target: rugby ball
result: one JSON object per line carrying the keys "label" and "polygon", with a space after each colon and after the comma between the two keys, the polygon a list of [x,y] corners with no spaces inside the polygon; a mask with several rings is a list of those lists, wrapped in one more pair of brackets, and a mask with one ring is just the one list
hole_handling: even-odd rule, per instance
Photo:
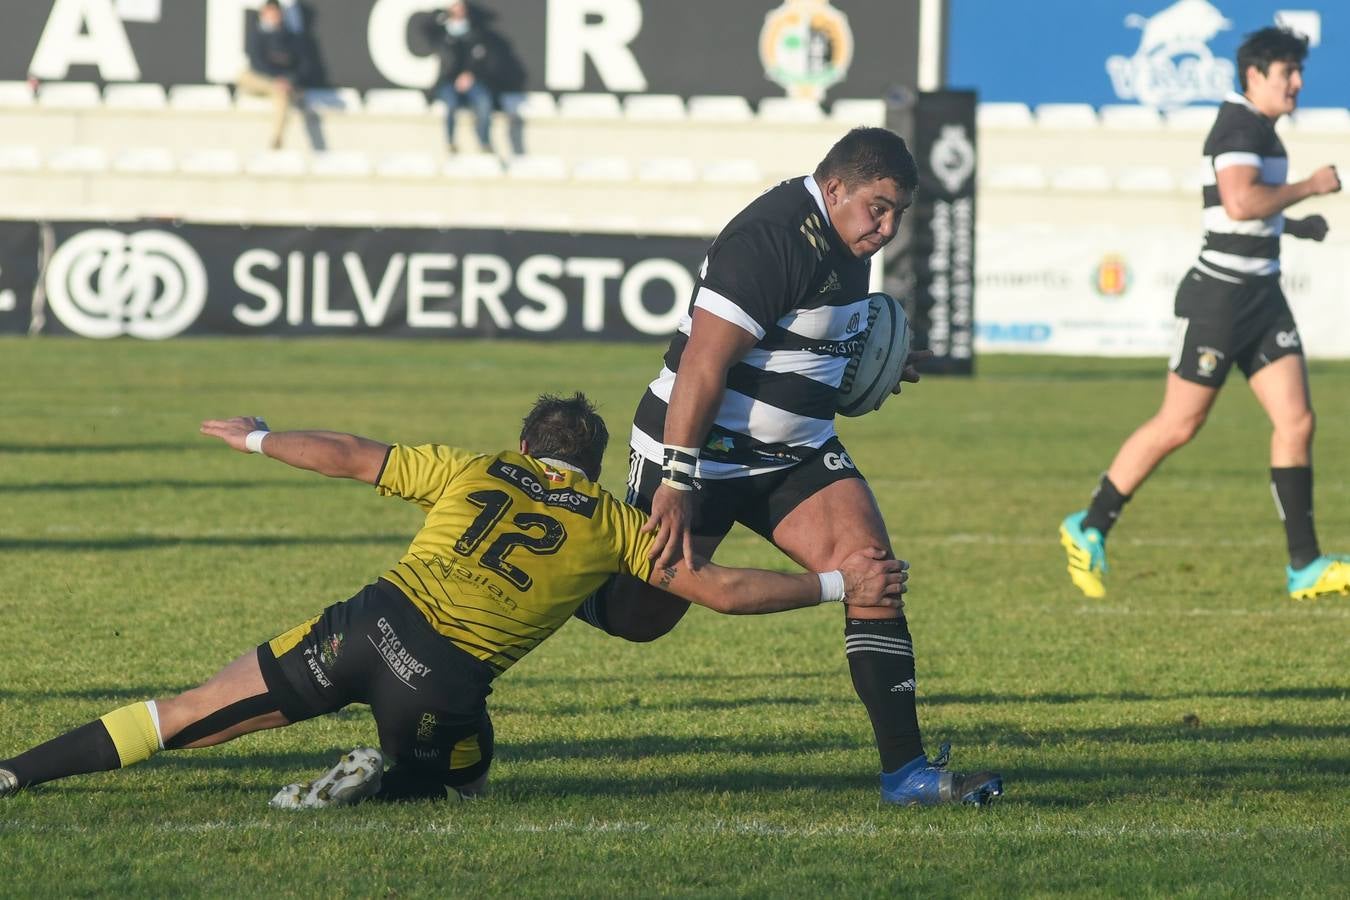
{"label": "rugby ball", "polygon": [[867,328],[858,336],[857,346],[847,362],[837,395],[836,408],[840,415],[855,417],[877,410],[898,383],[910,351],[912,331],[903,308],[899,302],[887,294],[878,292],[868,296]]}

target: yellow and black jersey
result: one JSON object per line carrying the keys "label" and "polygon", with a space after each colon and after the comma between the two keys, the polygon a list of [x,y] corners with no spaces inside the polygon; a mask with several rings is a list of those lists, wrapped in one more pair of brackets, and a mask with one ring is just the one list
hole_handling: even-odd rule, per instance
{"label": "yellow and black jersey", "polygon": [[392,446],[375,487],[380,494],[401,497],[426,509],[426,519],[403,558],[382,577],[402,590],[436,630],[501,673],[564,624],[579,604],[613,573],[627,573],[645,581],[652,569],[648,556],[654,537],[640,532],[646,515],[619,500],[574,469],[512,452],[481,454],[441,445],[407,446]]}

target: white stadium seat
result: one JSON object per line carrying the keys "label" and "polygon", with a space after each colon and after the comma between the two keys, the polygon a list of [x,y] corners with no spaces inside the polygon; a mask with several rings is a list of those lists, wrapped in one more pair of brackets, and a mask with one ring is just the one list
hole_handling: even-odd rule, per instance
{"label": "white stadium seat", "polygon": [[97,85],[87,82],[54,82],[41,84],[38,91],[38,102],[40,106],[61,109],[92,109],[101,105],[101,96]]}
{"label": "white stadium seat", "polygon": [[1104,167],[1092,165],[1080,165],[1061,168],[1051,173],[1050,186],[1053,190],[1062,191],[1097,192],[1112,190],[1113,184],[1109,171]]}
{"label": "white stadium seat", "polygon": [[1036,124],[1030,108],[1025,103],[1015,102],[982,102],[977,105],[976,112],[977,125],[981,128],[1027,128]]}
{"label": "white stadium seat", "polygon": [[640,181],[659,181],[685,183],[697,181],[698,175],[697,168],[691,159],[680,157],[654,158],[644,160],[639,163],[637,176]]}
{"label": "white stadium seat", "polygon": [[627,181],[633,178],[632,166],[627,160],[621,157],[596,157],[578,161],[573,168],[572,174],[575,179],[587,181]]}
{"label": "white stadium seat", "polygon": [[114,171],[129,173],[172,173],[177,167],[175,156],[169,148],[159,147],[126,148],[113,158],[112,167]]}
{"label": "white stadium seat", "polygon": [[839,124],[847,126],[880,126],[885,124],[886,116],[886,103],[878,99],[840,99],[833,102],[830,113],[830,119]]}
{"label": "white stadium seat", "polygon": [[1161,128],[1164,122],[1158,111],[1150,107],[1126,104],[1110,104],[1101,106],[1098,113],[1102,127],[1121,130],[1144,130]]}
{"label": "white stadium seat", "polygon": [[1293,122],[1296,130],[1300,132],[1343,133],[1350,132],[1350,109],[1335,107],[1311,107],[1296,110],[1293,114]]}
{"label": "white stadium seat", "polygon": [[1043,190],[1048,182],[1046,174],[1040,166],[1028,164],[1012,164],[980,168],[980,182],[985,188],[1008,190]]}
{"label": "white stadium seat", "polygon": [[631,94],[623,100],[623,109],[625,117],[634,121],[680,121],[687,117],[687,112],[683,98],[672,94]]}
{"label": "white stadium seat", "polygon": [[34,171],[42,167],[42,154],[36,147],[11,145],[8,146],[0,146],[0,171],[14,172],[19,171]]}
{"label": "white stadium seat", "polygon": [[400,152],[383,157],[376,165],[376,173],[382,177],[405,178],[431,178],[436,176],[441,169],[436,160],[430,153],[408,152]]}
{"label": "white stadium seat", "polygon": [[58,149],[49,154],[46,161],[47,168],[53,171],[75,173],[96,173],[108,170],[108,159],[106,151],[102,147],[90,146],[71,146]]}
{"label": "white stadium seat", "polygon": [[1120,191],[1134,193],[1174,193],[1178,187],[1177,181],[1169,169],[1162,166],[1141,166],[1122,169],[1114,175],[1115,188]]}
{"label": "white stadium seat", "polygon": [[106,108],[142,110],[161,109],[167,106],[166,92],[161,85],[152,83],[117,83],[105,85],[103,93],[103,101]]}
{"label": "white stadium seat", "polygon": [[1037,125],[1043,128],[1074,129],[1085,129],[1097,127],[1098,123],[1097,113],[1091,105],[1083,103],[1045,103],[1037,106],[1035,113]]}
{"label": "white stadium seat", "polygon": [[699,95],[688,98],[688,114],[692,120],[721,122],[734,121],[750,121],[753,117],[753,112],[747,100],[740,96],[708,95]]}
{"label": "white stadium seat", "polygon": [[759,103],[758,116],[761,121],[780,123],[821,122],[825,117],[820,105],[814,101],[799,98],[783,97],[766,97]]}
{"label": "white stadium seat", "polygon": [[369,159],[364,153],[357,151],[325,151],[315,154],[311,161],[310,171],[314,176],[333,177],[363,177],[369,175],[372,167]]}
{"label": "white stadium seat", "polygon": [[500,159],[490,154],[483,153],[479,154],[461,154],[450,157],[442,167],[442,173],[446,176],[452,178],[472,179],[497,178],[503,174]]}
{"label": "white stadium seat", "polygon": [[23,107],[32,106],[35,102],[33,88],[25,81],[0,81],[0,107]]}
{"label": "white stadium seat", "polygon": [[246,112],[269,113],[274,109],[275,103],[274,99],[270,96],[254,94],[239,90],[234,97],[234,107],[237,111]]}
{"label": "white stadium seat", "polygon": [[703,180],[715,183],[747,183],[760,181],[763,177],[758,164],[752,159],[726,159],[713,162],[704,167],[702,174]]}
{"label": "white stadium seat", "polygon": [[366,91],[364,99],[364,108],[367,113],[381,115],[423,115],[429,110],[425,95],[421,91],[410,89],[377,88]]}
{"label": "white stadium seat", "polygon": [[561,157],[549,155],[531,155],[511,158],[507,165],[507,176],[513,178],[540,180],[565,180],[568,176],[567,164]]}
{"label": "white stadium seat", "polygon": [[618,98],[614,94],[604,93],[564,93],[558,99],[558,115],[563,118],[574,119],[615,119],[620,117],[622,112]]}
{"label": "white stadium seat", "polygon": [[184,174],[199,175],[234,175],[243,170],[238,155],[232,150],[220,148],[210,148],[191,151],[184,154],[180,160],[180,169]]}
{"label": "white stadium seat", "polygon": [[230,91],[225,85],[213,84],[206,85],[198,84],[174,85],[169,88],[169,104],[171,108],[181,111],[221,111],[230,109],[232,105]]}
{"label": "white stadium seat", "polygon": [[519,111],[522,118],[529,120],[551,118],[556,116],[558,112],[557,104],[551,92],[535,91],[526,93]]}
{"label": "white stadium seat", "polygon": [[1189,106],[1167,111],[1165,116],[1166,124],[1169,129],[1196,131],[1208,131],[1215,121],[1218,107],[1214,106]]}
{"label": "white stadium seat", "polygon": [[268,150],[256,153],[249,157],[245,165],[245,170],[248,174],[255,175],[289,177],[304,175],[308,169],[306,158],[299,150]]}

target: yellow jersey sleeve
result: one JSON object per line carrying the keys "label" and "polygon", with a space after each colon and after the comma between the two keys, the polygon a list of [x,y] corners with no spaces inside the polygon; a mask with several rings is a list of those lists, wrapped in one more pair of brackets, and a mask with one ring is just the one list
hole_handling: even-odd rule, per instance
{"label": "yellow jersey sleeve", "polygon": [[636,507],[611,497],[613,510],[611,532],[615,540],[615,552],[622,566],[621,572],[646,582],[649,578],[653,566],[649,556],[656,535],[640,532],[649,517]]}
{"label": "yellow jersey sleeve", "polygon": [[396,496],[416,504],[425,510],[431,510],[441,498],[450,482],[462,473],[475,459],[482,458],[482,454],[443,445],[423,445],[412,447],[395,444],[390,450],[376,485],[377,492],[383,496]]}

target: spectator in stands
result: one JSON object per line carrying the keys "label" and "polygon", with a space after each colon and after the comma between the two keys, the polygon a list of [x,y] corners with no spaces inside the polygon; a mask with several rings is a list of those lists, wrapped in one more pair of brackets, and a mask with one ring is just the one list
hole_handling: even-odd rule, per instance
{"label": "spectator in stands", "polygon": [[475,116],[475,128],[479,150],[491,152],[490,124],[494,105],[500,105],[511,119],[510,137],[513,153],[523,154],[523,124],[518,113],[523,97],[524,71],[508,43],[498,34],[486,26],[483,15],[463,0],[451,0],[445,8],[432,16],[427,27],[427,35],[441,60],[441,69],[433,93],[446,103],[447,111],[446,131],[449,150],[456,153],[456,114],[461,104],[468,104]]}
{"label": "spectator in stands", "polygon": [[277,0],[265,0],[247,34],[245,49],[249,67],[239,76],[237,88],[245,93],[273,98],[275,107],[270,143],[272,149],[280,149],[291,108],[296,107],[301,110],[312,147],[318,151],[326,148],[317,114],[304,105],[304,85],[312,68],[304,34],[291,31],[287,26],[282,7]]}

